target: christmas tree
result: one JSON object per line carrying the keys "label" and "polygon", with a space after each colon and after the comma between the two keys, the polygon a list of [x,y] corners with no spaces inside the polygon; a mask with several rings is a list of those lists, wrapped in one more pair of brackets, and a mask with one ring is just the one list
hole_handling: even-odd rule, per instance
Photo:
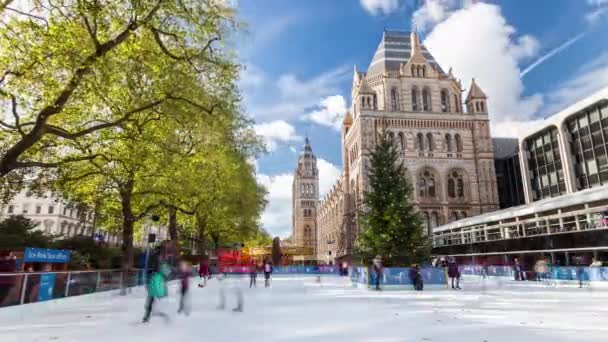
{"label": "christmas tree", "polygon": [[406,169],[399,157],[399,153],[392,138],[385,131],[378,139],[375,149],[369,153],[368,187],[363,195],[363,203],[360,218],[360,232],[356,246],[356,254],[364,262],[369,262],[377,255],[381,255],[385,265],[408,266],[413,263],[420,263],[428,260],[430,249],[430,242],[423,232],[423,222],[412,202],[411,188],[406,177]]}

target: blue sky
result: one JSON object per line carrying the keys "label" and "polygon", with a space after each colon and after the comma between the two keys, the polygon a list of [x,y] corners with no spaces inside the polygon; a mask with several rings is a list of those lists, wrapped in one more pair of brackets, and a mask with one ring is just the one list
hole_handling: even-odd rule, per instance
{"label": "blue sky", "polygon": [[256,121],[256,130],[266,141],[269,153],[257,159],[258,180],[269,189],[269,205],[262,217],[263,226],[274,235],[285,237],[291,233],[291,186],[293,169],[304,137],[309,136],[319,164],[322,196],[340,174],[341,162],[339,125],[344,112],[349,108],[353,66],[366,71],[384,29],[411,30],[414,25],[418,28],[424,43],[445,70],[452,66],[456,77],[461,78],[465,89],[473,76],[488,95],[493,134],[497,136],[514,135],[523,127],[566,106],[608,84],[608,0],[473,1],[469,0],[311,0],[302,1],[269,0],[239,0],[237,4],[238,17],[246,26],[237,41],[239,59],[246,67],[241,76],[241,85],[246,113]]}

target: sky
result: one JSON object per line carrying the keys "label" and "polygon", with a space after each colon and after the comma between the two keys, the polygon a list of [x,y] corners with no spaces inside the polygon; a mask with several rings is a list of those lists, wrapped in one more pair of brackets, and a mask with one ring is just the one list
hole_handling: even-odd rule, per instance
{"label": "sky", "polygon": [[300,1],[270,0],[239,0],[234,2],[243,28],[236,37],[237,56],[244,67],[239,82],[243,97],[243,109],[255,123],[254,128],[266,144],[268,152],[255,160],[258,181],[267,187],[269,203],[261,218],[263,227],[274,236],[287,237],[291,234],[291,190],[295,165],[305,137],[309,137],[318,162],[321,199],[341,174],[341,155],[340,126],[344,114],[351,106],[351,89],[353,69],[366,70],[379,43],[384,29],[418,30],[424,43],[445,71],[452,67],[454,75],[461,80],[466,92],[473,76],[487,95],[493,136],[516,136],[521,130],[608,85],[608,0],[475,1],[471,0],[313,0]]}

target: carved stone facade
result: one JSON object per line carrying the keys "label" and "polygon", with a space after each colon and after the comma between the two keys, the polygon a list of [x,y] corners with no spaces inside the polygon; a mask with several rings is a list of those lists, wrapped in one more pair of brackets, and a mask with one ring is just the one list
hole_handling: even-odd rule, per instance
{"label": "carved stone facade", "polygon": [[373,150],[377,137],[386,130],[401,152],[401,157],[407,169],[407,177],[413,189],[413,199],[425,221],[427,233],[432,233],[433,228],[445,223],[498,209],[498,199],[493,150],[487,110],[487,97],[473,79],[465,101],[466,111],[462,105],[461,83],[453,75],[451,70],[444,72],[419,40],[417,33],[385,31],[382,40],[366,73],[354,70],[351,111],[345,115],[342,132],[343,174],[318,207],[317,259],[323,262],[350,255],[358,232],[357,217],[360,208],[363,190],[367,188],[368,151]]}
{"label": "carved stone facade", "polygon": [[313,153],[309,140],[306,138],[305,144],[299,157],[297,166],[294,175],[292,190],[292,238],[295,246],[315,248],[317,243],[317,226],[316,222],[319,187],[317,161],[316,157]]}

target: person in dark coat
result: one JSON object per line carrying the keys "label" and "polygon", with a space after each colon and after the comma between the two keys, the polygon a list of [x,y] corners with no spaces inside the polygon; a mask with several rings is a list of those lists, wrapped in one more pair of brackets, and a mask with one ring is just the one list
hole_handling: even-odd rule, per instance
{"label": "person in dark coat", "polygon": [[423,289],[423,279],[421,273],[421,271],[418,265],[413,265],[413,266],[410,270],[409,274],[410,280],[411,280],[415,290],[420,291],[424,290]]}
{"label": "person in dark coat", "polygon": [[519,260],[516,256],[513,261],[514,280],[517,281],[523,281],[524,279],[523,270]]}
{"label": "person in dark coat", "polygon": [[375,289],[379,291],[381,289],[380,286],[381,280],[383,277],[383,273],[384,271],[381,258],[380,256],[376,256],[376,257],[373,262],[373,271],[375,275]]}
{"label": "person in dark coat", "polygon": [[256,285],[257,271],[257,267],[255,261],[253,261],[249,267],[250,283],[249,287],[257,287]]}
{"label": "person in dark coat", "polygon": [[197,286],[202,287],[206,286],[208,275],[209,277],[209,265],[207,260],[202,260],[199,265],[199,277],[200,275],[201,283]]}
{"label": "person in dark coat", "polygon": [[454,258],[451,258],[448,263],[448,277],[451,279],[451,283],[452,289],[461,289],[459,285],[460,273],[459,266]]}
{"label": "person in dark coat", "polygon": [[190,265],[187,261],[183,261],[179,263],[179,269],[177,275],[178,280],[179,278],[180,286],[180,299],[179,303],[178,314],[183,313],[189,316],[190,310],[186,304],[186,300],[189,288],[189,279],[192,274],[192,270]]}

